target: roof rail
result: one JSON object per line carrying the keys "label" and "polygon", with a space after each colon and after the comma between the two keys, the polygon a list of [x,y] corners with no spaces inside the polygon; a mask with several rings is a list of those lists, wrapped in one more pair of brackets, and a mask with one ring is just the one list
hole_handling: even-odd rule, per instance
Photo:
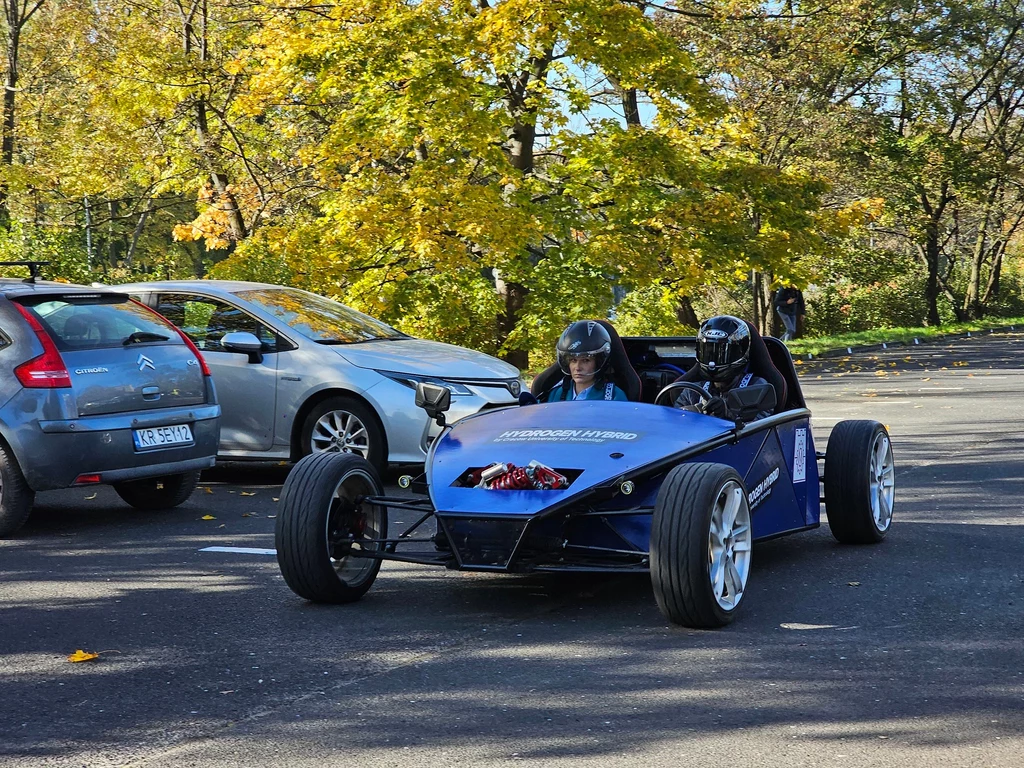
{"label": "roof rail", "polygon": [[39,268],[50,264],[50,261],[6,261],[0,262],[0,266],[24,266],[28,268],[31,276],[23,281],[29,283],[36,283],[39,277]]}

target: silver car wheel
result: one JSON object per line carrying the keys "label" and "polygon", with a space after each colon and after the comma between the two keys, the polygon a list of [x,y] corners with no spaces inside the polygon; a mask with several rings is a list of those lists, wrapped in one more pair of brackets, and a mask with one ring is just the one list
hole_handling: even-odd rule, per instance
{"label": "silver car wheel", "polygon": [[310,440],[310,453],[334,452],[352,453],[368,459],[370,448],[368,431],[362,421],[349,411],[335,410],[323,414],[314,425]]}
{"label": "silver car wheel", "polygon": [[870,497],[873,520],[878,531],[883,532],[891,525],[894,493],[894,463],[890,440],[884,432],[879,432],[876,436],[872,447],[869,471]]}
{"label": "silver car wheel", "polygon": [[730,480],[722,486],[715,501],[710,524],[708,548],[709,558],[709,575],[715,600],[723,610],[732,611],[741,600],[749,574],[752,539],[749,509],[743,489],[737,482]]}

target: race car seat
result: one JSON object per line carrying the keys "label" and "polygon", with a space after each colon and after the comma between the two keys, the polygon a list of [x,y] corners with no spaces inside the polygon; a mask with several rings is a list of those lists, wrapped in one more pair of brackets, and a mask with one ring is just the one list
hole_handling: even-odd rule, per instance
{"label": "race car seat", "polygon": [[764,341],[774,366],[780,373],[786,381],[787,387],[787,396],[784,410],[806,408],[806,403],[803,396],[792,357],[786,345],[779,339],[772,337],[763,337]]}
{"label": "race car seat", "polygon": [[[750,335],[750,355],[748,371],[764,379],[775,388],[777,402],[774,413],[780,413],[788,409],[788,388],[786,379],[774,365],[764,339],[750,321],[743,320],[747,324]],[[699,365],[695,365],[675,381],[684,381],[693,382],[702,381],[703,377]]]}
{"label": "race car seat", "polygon": [[[641,379],[632,366],[630,362],[621,338],[611,323],[605,320],[597,321],[608,332],[611,342],[611,350],[609,364],[613,366],[614,374],[614,382],[626,395],[629,401],[639,401],[641,393]],[[531,392],[538,397],[552,389],[562,380],[563,374],[559,366],[556,362],[539,374],[534,380],[531,386]]]}

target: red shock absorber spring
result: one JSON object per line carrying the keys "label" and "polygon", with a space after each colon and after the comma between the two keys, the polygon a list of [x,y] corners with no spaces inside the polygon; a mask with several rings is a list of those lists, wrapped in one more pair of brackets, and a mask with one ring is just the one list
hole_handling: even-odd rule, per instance
{"label": "red shock absorber spring", "polygon": [[510,465],[508,471],[492,481],[491,489],[508,490],[521,490],[532,489],[534,486],[533,480],[529,477],[524,468]]}

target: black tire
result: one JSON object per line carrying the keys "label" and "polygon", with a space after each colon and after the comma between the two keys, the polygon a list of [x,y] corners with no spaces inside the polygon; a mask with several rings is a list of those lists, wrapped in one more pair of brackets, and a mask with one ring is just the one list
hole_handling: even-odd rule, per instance
{"label": "black tire", "polygon": [[30,516],[34,502],[35,493],[28,485],[12,452],[6,445],[0,443],[0,537],[9,536],[21,528]]}
{"label": "black tire", "polygon": [[847,544],[868,544],[882,541],[891,526],[895,472],[889,435],[882,423],[866,420],[850,420],[837,423],[832,431],[827,444],[824,472],[825,509],[831,533],[839,542]]}
{"label": "black tire", "polygon": [[[752,537],[747,496],[742,480],[734,469],[723,464],[693,463],[677,466],[668,473],[659,491],[653,513],[650,552],[651,579],[656,600],[662,612],[671,622],[693,628],[718,628],[732,621],[741,602],[749,573]],[[722,580],[720,597],[716,592],[711,523],[716,510],[720,516],[727,507],[733,511],[739,534],[733,543],[716,540],[722,547],[718,565]],[[726,579],[739,582],[738,589],[729,589]],[[730,562],[733,572],[727,571]]]}
{"label": "black tire", "polygon": [[200,471],[196,470],[183,473],[112,484],[113,488],[120,498],[134,508],[147,511],[156,511],[174,508],[186,501],[192,494],[200,480]]}
{"label": "black tire", "polygon": [[[387,452],[384,431],[379,418],[374,410],[359,400],[348,396],[335,396],[327,399],[315,406],[305,419],[300,434],[299,453],[301,457],[321,452],[349,453],[363,458],[370,462],[379,473],[383,472],[387,465]],[[357,420],[365,433],[365,446],[357,428],[355,445],[347,445],[336,443],[329,445],[325,443],[331,436],[323,430],[318,430],[315,437],[314,432],[319,421],[333,413],[339,424],[347,424],[352,417]],[[339,436],[342,440],[344,435]]]}
{"label": "black tire", "polygon": [[[374,467],[363,458],[351,454],[324,452],[305,457],[293,468],[283,487],[275,534],[278,563],[286,583],[299,596],[314,602],[339,604],[356,601],[370,588],[380,568],[381,560],[345,555],[362,538],[384,538],[387,534],[387,513],[384,507],[356,504],[353,500],[360,496],[382,494],[382,484]],[[340,533],[332,546],[330,531]]]}

